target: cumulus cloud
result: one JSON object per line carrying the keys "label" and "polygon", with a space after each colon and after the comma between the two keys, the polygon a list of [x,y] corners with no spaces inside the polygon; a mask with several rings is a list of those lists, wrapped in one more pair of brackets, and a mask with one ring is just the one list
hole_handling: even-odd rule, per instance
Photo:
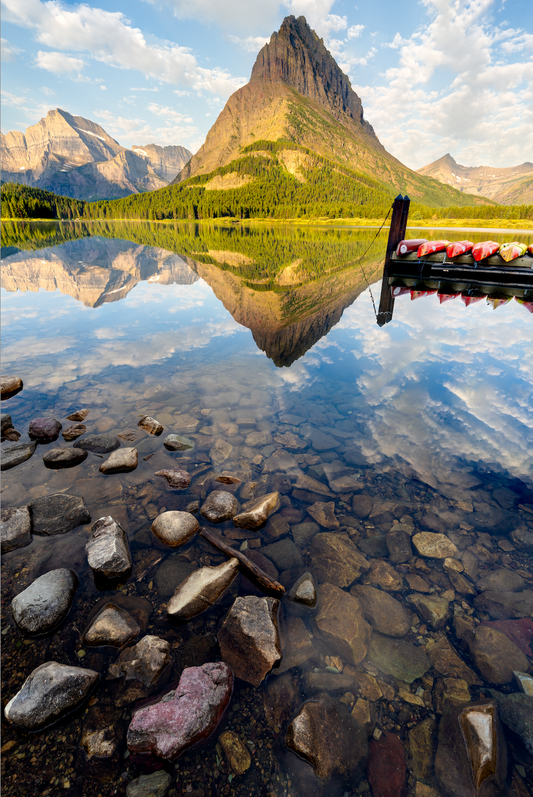
{"label": "cumulus cloud", "polygon": [[249,52],[256,53],[269,41],[269,37],[254,36],[250,36],[243,38],[233,35],[229,35],[228,38],[234,43],[239,45],[243,49]]}
{"label": "cumulus cloud", "polygon": [[39,67],[59,76],[66,74],[81,73],[86,63],[81,59],[77,58],[58,52],[50,52],[38,51],[35,60],[35,64]]}
{"label": "cumulus cloud", "polygon": [[170,108],[150,103],[148,109],[155,117],[163,121],[163,124],[149,124],[146,119],[123,117],[105,109],[95,110],[95,116],[103,121],[109,134],[118,139],[130,141],[148,140],[161,146],[172,145],[178,140],[194,152],[202,145],[203,139],[197,127],[192,123],[192,119]]}

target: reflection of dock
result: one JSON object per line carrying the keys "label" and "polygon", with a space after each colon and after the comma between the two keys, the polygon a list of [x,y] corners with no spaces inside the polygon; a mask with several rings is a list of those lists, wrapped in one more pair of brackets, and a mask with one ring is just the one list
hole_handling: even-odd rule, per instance
{"label": "reflection of dock", "polygon": [[477,263],[471,255],[467,254],[452,259],[448,258],[445,251],[418,258],[417,252],[398,256],[395,249],[405,236],[410,202],[409,198],[400,196],[395,199],[383,274],[381,294],[377,322],[380,327],[392,320],[395,296],[399,292],[398,288],[409,288],[415,291],[437,291],[441,294],[462,294],[467,297],[484,296],[507,299],[514,296],[529,302],[533,301],[533,257],[526,255],[506,263],[498,253]]}

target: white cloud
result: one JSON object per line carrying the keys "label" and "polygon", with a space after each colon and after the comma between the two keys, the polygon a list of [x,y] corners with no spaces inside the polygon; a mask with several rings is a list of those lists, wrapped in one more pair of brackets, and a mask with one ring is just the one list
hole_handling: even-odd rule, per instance
{"label": "white cloud", "polygon": [[162,146],[179,144],[188,148],[195,153],[203,142],[203,138],[189,117],[184,117],[172,109],[159,106],[151,103],[148,107],[151,112],[165,120],[166,124],[159,126],[153,126],[144,119],[123,117],[106,110],[96,110],[95,115],[98,119],[102,119],[107,132],[114,137],[129,144],[141,141],[148,141]]}
{"label": "white cloud", "polygon": [[243,49],[249,52],[256,53],[269,41],[269,37],[254,36],[250,36],[243,38],[233,35],[229,35],[228,38]]}
{"label": "white cloud", "polygon": [[7,40],[3,38],[0,40],[1,44],[1,60],[7,62],[11,62],[15,61],[17,55],[24,51],[10,44],[11,43]]}
{"label": "white cloud", "polygon": [[37,31],[36,37],[40,43],[54,49],[86,54],[109,65],[135,70],[168,83],[219,94],[226,97],[245,83],[245,79],[232,77],[227,71],[220,68],[207,69],[199,66],[195,57],[188,48],[153,38],[149,43],[139,28],[133,28],[124,14],[86,5],[67,5],[59,0],[51,0],[45,3],[40,0],[4,0],[4,21]]}
{"label": "white cloud", "polygon": [[48,52],[38,51],[35,60],[35,64],[39,67],[59,76],[66,74],[79,74],[83,69],[86,63],[81,59],[77,58],[58,52]]}
{"label": "white cloud", "polygon": [[358,38],[362,33],[365,27],[363,24],[357,24],[359,25],[354,25],[347,29],[347,38],[350,39]]}
{"label": "white cloud", "polygon": [[2,91],[1,98],[2,104],[15,107],[24,107],[27,102],[27,98],[18,96],[11,93],[7,91]]}

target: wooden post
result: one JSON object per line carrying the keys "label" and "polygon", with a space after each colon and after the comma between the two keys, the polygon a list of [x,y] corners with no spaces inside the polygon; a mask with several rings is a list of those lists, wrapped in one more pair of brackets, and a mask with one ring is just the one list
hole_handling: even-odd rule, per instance
{"label": "wooden post", "polygon": [[389,284],[389,266],[393,252],[394,252],[399,242],[405,238],[406,229],[410,204],[410,200],[408,196],[398,195],[394,201],[391,221],[383,271],[381,295],[377,319],[378,326],[382,326],[392,320],[394,305],[394,298],[392,295]]}

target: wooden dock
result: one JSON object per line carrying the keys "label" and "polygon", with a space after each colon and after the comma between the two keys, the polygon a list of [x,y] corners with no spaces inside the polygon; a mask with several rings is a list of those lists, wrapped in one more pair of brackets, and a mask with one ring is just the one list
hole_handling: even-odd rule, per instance
{"label": "wooden dock", "polygon": [[394,288],[405,287],[418,291],[436,290],[442,294],[463,294],[467,296],[487,296],[495,298],[506,298],[515,296],[526,301],[533,301],[533,257],[526,255],[508,263],[497,254],[477,263],[471,255],[464,255],[451,259],[447,258],[446,251],[419,258],[416,253],[396,256],[396,247],[405,237],[410,201],[408,197],[398,196],[394,201],[392,217],[384,265],[381,294],[377,320],[378,325],[382,326],[392,320],[394,309]]}

